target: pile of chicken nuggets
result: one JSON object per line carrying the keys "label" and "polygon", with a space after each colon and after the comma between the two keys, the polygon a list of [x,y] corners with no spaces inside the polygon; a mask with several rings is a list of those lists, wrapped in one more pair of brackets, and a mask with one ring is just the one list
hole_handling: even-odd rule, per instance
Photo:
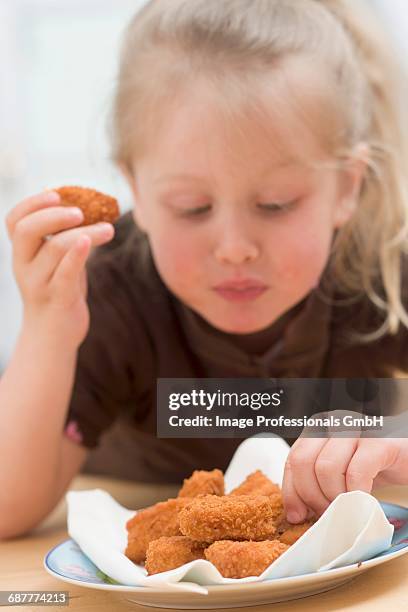
{"label": "pile of chicken nuggets", "polygon": [[240,578],[259,575],[300,537],[315,522],[311,520],[293,526],[285,520],[281,490],[259,470],[249,475],[241,485],[225,495],[223,474],[218,468],[211,471],[194,471],[191,477],[186,479],[176,498],[161,502],[140,511],[126,523],[128,542],[125,555],[136,564],[144,563],[148,574],[155,574],[173,569],[196,559],[205,559],[211,562],[225,578]]}

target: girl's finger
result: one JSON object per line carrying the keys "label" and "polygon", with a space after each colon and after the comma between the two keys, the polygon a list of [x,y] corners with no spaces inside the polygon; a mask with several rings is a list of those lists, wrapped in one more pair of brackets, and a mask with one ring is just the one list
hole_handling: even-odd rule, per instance
{"label": "girl's finger", "polygon": [[367,438],[359,440],[358,446],[349,464],[346,474],[346,481],[347,491],[360,490],[370,493],[372,489],[374,480],[381,471],[386,470],[395,461],[396,451],[395,445],[388,444],[382,439],[370,439]]}
{"label": "girl's finger", "polygon": [[358,445],[358,438],[330,438],[321,450],[316,460],[315,467],[316,476],[321,490],[327,499],[333,501],[339,494],[347,491],[346,480],[346,472],[351,459]]}
{"label": "girl's finger", "polygon": [[408,485],[408,471],[406,467],[408,464],[408,438],[388,438],[383,440],[384,444],[389,447],[389,463],[388,467],[380,472],[374,480],[373,487],[374,488],[386,485]]}
{"label": "girl's finger", "polygon": [[[77,284],[79,293],[82,289],[81,284],[81,274],[84,268],[86,260],[89,254],[91,247],[91,240],[89,236],[85,235],[79,236],[74,244],[68,251],[63,258],[53,278],[53,284],[58,291],[61,299],[64,300],[75,298],[72,294],[72,288]],[[78,284],[79,279],[80,283]]]}
{"label": "girl's finger", "polygon": [[306,517],[308,513],[307,507],[297,493],[293,483],[293,479],[290,462],[288,460],[285,465],[282,487],[282,493],[286,517],[289,522],[294,523],[302,522]]}
{"label": "girl's finger", "polygon": [[15,206],[8,214],[6,218],[6,225],[9,237],[13,239],[14,228],[19,221],[29,214],[41,209],[58,205],[60,201],[60,197],[58,193],[53,191],[46,191],[25,199]]}
{"label": "girl's finger", "polygon": [[53,236],[45,242],[39,252],[30,264],[32,271],[32,276],[36,283],[43,283],[50,282],[58,266],[69,250],[77,243],[80,236],[87,236],[91,242],[91,247],[95,247],[103,244],[112,239],[114,232],[114,228],[111,224],[105,223],[98,223],[98,224],[86,226],[65,231]]}
{"label": "girl's finger", "polygon": [[13,234],[14,256],[17,261],[27,264],[31,261],[44,243],[44,237],[48,235],[53,234],[80,224],[83,219],[83,214],[81,210],[75,207],[69,207],[53,206],[53,207],[36,211],[26,216],[16,224]]}
{"label": "girl's finger", "polygon": [[82,295],[86,298],[87,296],[87,278],[86,271],[84,270],[82,270],[80,277],[80,283],[81,291]]}
{"label": "girl's finger", "polygon": [[[327,443],[327,439],[315,438],[299,438],[292,448],[287,459],[290,463],[294,488],[304,504],[318,515],[322,514],[329,504],[330,500],[326,498],[321,489],[315,471],[315,462],[323,446]],[[301,508],[293,507],[294,512],[300,512]]]}

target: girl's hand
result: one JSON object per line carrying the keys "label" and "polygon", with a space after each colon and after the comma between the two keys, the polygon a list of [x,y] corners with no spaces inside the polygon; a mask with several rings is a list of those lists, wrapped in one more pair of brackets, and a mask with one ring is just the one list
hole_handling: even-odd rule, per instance
{"label": "girl's hand", "polygon": [[54,334],[56,330],[71,342],[79,345],[87,333],[89,325],[89,316],[86,300],[86,279],[85,264],[92,247],[110,241],[114,234],[113,226],[107,222],[78,228],[83,219],[83,214],[80,208],[59,206],[60,198],[58,193],[50,191],[27,198],[15,206],[8,215],[6,221],[8,233],[13,246],[13,270],[24,302],[24,323],[31,329],[39,328],[43,331],[49,330]]}
{"label": "girl's hand", "polygon": [[282,489],[286,514],[289,521],[295,523],[300,522],[313,515],[320,516],[337,495],[344,492],[358,490],[370,493],[373,488],[389,484],[408,484],[408,438],[311,438],[299,437],[291,448],[286,464]]}

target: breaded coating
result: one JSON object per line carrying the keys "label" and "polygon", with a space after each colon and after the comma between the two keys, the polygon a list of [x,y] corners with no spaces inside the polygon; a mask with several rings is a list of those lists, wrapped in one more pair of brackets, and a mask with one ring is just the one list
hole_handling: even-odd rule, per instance
{"label": "breaded coating", "polygon": [[257,470],[249,475],[241,484],[230,492],[229,495],[270,495],[280,492],[280,487],[265,476],[261,470]]}
{"label": "breaded coating", "polygon": [[138,511],[136,515],[127,521],[126,526],[128,532],[128,542],[125,555],[135,563],[142,563],[145,559],[147,549],[150,542],[164,536],[170,536],[181,535],[179,524],[179,511],[192,501],[188,498],[178,498],[176,499],[170,499],[165,502],[160,502],[148,508]]}
{"label": "breaded coating", "polygon": [[220,496],[224,495],[224,479],[222,471],[218,469],[215,469],[211,471],[195,470],[190,478],[184,480],[183,485],[178,493],[178,497],[188,497],[192,498],[202,494],[208,494]]}
{"label": "breaded coating", "polygon": [[282,521],[284,514],[284,509],[283,500],[281,492],[275,493],[267,496],[271,505],[273,515],[276,526]]}
{"label": "breaded coating", "polygon": [[247,541],[240,542],[234,541],[218,541],[209,546],[205,551],[205,557],[209,561],[219,570],[223,577],[230,578],[242,578],[252,576],[258,576],[273,562],[284,552],[290,547],[276,540],[266,540],[261,542]]}
{"label": "breaded coating", "polygon": [[84,215],[84,219],[81,225],[83,226],[92,224],[103,221],[112,223],[116,221],[119,216],[119,209],[117,200],[110,196],[104,194],[93,189],[74,186],[65,186],[53,190],[60,194],[61,200],[61,205],[66,206],[75,206],[81,209]]}
{"label": "breaded coating", "polygon": [[179,523],[181,533],[197,541],[204,542],[213,542],[219,540],[263,540],[273,537],[276,531],[276,520],[281,518],[282,506],[280,493],[273,496],[216,496],[208,495],[193,499],[179,514]]}
{"label": "breaded coating", "polygon": [[173,536],[169,537],[162,537],[151,542],[147,550],[145,566],[149,575],[171,570],[191,561],[198,559],[204,559],[204,550],[206,545],[192,540],[185,536]]}
{"label": "breaded coating", "polygon": [[277,531],[277,536],[279,541],[290,546],[296,542],[314,523],[314,520],[309,520],[302,523],[296,524],[290,523],[284,518],[278,526]]}
{"label": "breaded coating", "polygon": [[283,501],[283,497],[281,492],[275,493],[269,496],[274,506],[275,512],[275,522],[277,526],[282,523],[285,518],[285,513]]}

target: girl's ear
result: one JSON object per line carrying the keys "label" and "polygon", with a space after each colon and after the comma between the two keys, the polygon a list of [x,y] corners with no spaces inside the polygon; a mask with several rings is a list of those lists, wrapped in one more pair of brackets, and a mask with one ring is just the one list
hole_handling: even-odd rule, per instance
{"label": "girl's ear", "polygon": [[339,187],[338,198],[334,213],[334,226],[337,230],[349,221],[357,207],[362,186],[367,169],[369,154],[369,147],[364,143],[359,143],[355,149],[355,151],[351,158],[347,161],[345,168],[341,170],[339,181]]}
{"label": "girl's ear", "polygon": [[133,200],[133,207],[132,212],[135,222],[139,228],[145,231],[145,224],[143,220],[143,212],[138,190],[135,178],[133,174],[127,165],[123,164],[119,164],[119,169],[121,173],[129,187],[131,191]]}

